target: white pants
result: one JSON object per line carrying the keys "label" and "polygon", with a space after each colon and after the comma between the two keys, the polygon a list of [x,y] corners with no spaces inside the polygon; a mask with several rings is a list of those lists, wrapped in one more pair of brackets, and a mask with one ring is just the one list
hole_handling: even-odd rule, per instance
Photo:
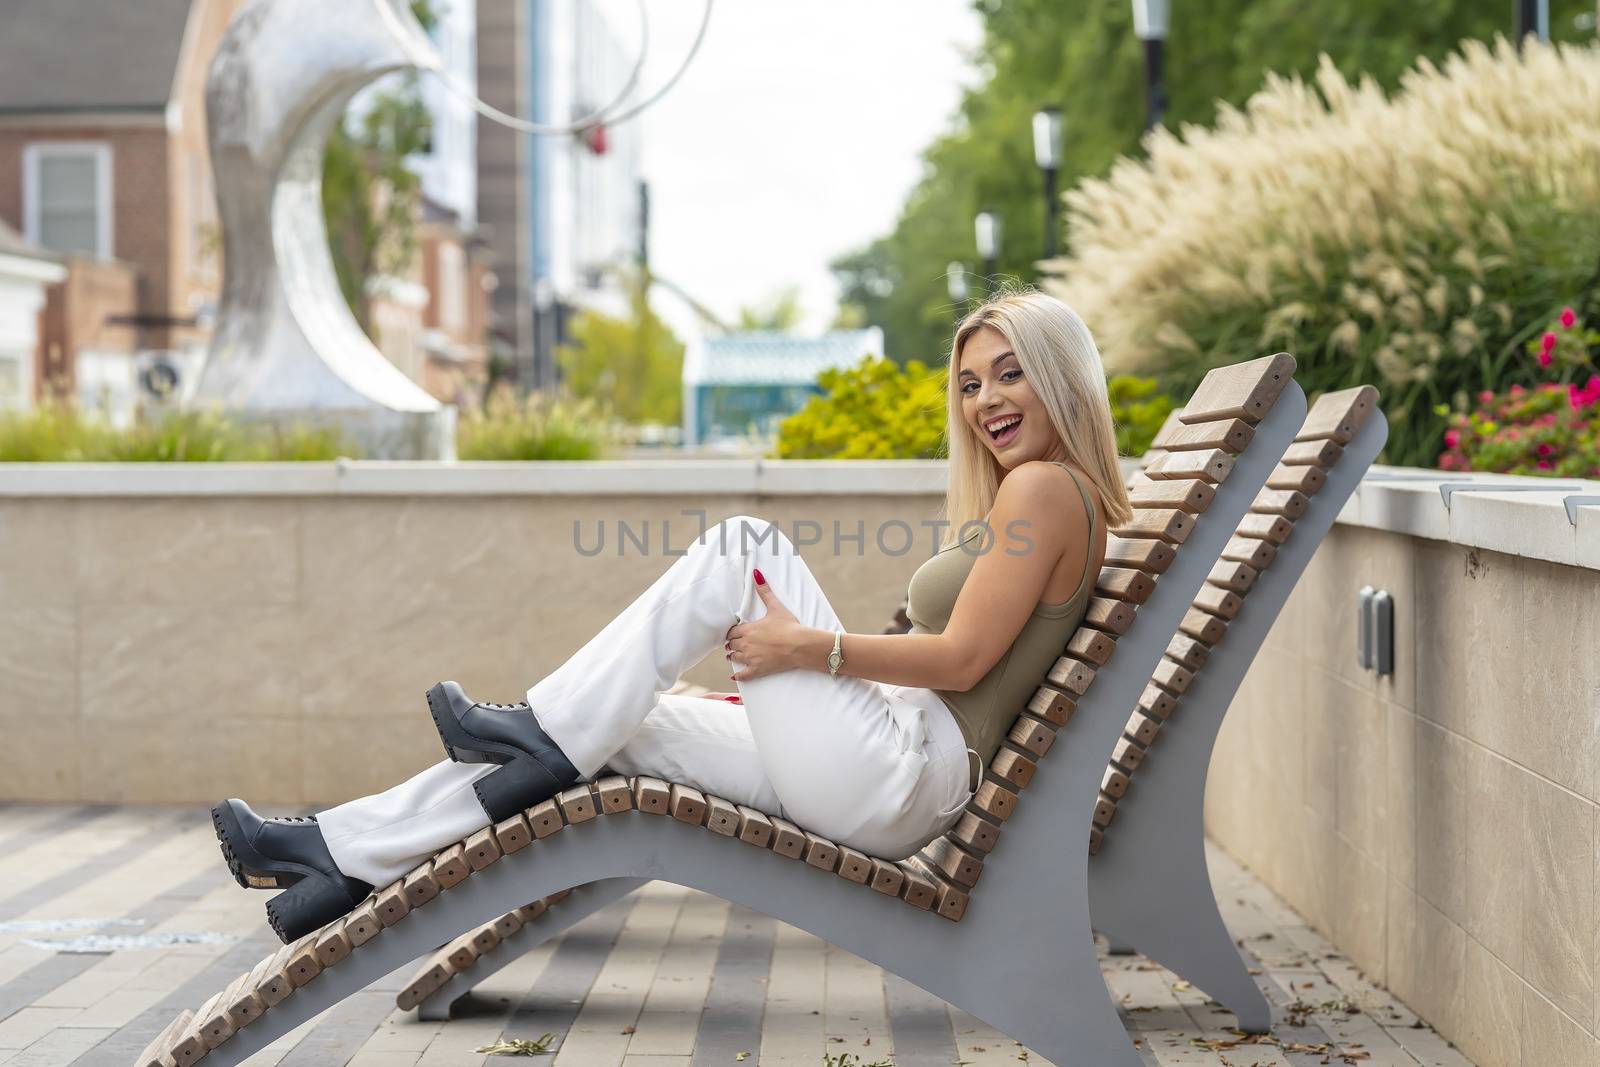
{"label": "white pants", "polygon": [[[527,691],[527,701],[538,721],[587,781],[603,771],[663,777],[784,818],[837,842],[886,859],[906,857],[953,824],[970,798],[968,754],[959,727],[936,692],[796,668],[737,683],[744,703],[661,693],[710,652],[721,651],[731,625],[766,614],[751,574],[758,567],[776,596],[804,625],[830,630],[843,628],[809,569],[777,526],[749,516],[735,516],[707,530],[657,581],[558,669]],[[344,874],[378,886],[392,882],[431,855],[489,824],[470,784],[496,767],[443,760],[384,792],[338,805],[317,815],[332,856]]]}

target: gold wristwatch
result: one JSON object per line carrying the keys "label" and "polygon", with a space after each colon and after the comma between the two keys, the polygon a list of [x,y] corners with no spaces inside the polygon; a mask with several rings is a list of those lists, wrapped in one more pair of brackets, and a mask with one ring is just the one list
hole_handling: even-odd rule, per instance
{"label": "gold wristwatch", "polygon": [[843,656],[841,646],[843,631],[836,631],[832,650],[827,657],[827,662],[830,676],[836,677],[838,671],[843,664]]}

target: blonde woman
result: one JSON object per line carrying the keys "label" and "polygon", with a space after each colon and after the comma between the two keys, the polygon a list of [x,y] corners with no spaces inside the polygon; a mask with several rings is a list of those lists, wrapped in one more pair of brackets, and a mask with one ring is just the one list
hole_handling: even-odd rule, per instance
{"label": "blonde woman", "polygon": [[[784,818],[838,842],[886,859],[906,857],[951,826],[970,798],[1013,719],[1080,622],[1103,559],[1107,527],[1128,520],[1131,511],[1119,474],[1103,370],[1095,342],[1077,314],[1054,298],[1026,289],[1001,293],[965,317],[954,334],[948,388],[949,475],[944,546],[914,573],[909,588],[909,634],[847,634],[806,564],[776,525],[739,515],[710,528],[647,590],[516,706],[476,703],[449,681],[428,692],[428,703],[449,757],[390,789],[299,819],[262,819],[239,799],[217,805],[213,813],[225,856],[241,885],[289,889],[267,903],[271,925],[286,943],[348,912],[375,886],[386,885],[452,842],[602,773],[657,775]],[[664,694],[678,676],[720,645],[740,690],[733,699]]]}

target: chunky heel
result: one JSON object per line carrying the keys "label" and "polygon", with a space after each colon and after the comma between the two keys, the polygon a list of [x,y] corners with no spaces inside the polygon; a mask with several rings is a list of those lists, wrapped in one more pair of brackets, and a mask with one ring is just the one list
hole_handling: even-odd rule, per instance
{"label": "chunky heel", "polygon": [[288,944],[346,915],[359,903],[361,898],[352,899],[346,889],[321,876],[311,876],[302,879],[290,888],[270,899],[266,904],[269,923],[282,942]]}
{"label": "chunky heel", "polygon": [[559,781],[544,767],[530,759],[516,759],[472,783],[481,805],[493,822],[500,822],[555,795],[562,787]]}
{"label": "chunky heel", "polygon": [[507,757],[503,754],[486,752],[469,747],[471,736],[461,726],[452,710],[443,682],[429,689],[425,695],[429,711],[447,753],[452,761],[471,763],[504,763]]}

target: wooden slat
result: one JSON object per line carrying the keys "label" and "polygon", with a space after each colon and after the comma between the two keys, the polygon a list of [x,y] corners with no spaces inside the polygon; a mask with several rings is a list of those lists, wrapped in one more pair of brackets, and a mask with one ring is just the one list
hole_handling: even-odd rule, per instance
{"label": "wooden slat", "polygon": [[1009,741],[1037,758],[1047,753],[1055,738],[1056,731],[1051,725],[1024,713],[1018,716],[1007,736]]}
{"label": "wooden slat", "polygon": [[1110,598],[1091,598],[1087,607],[1083,624],[1118,635],[1124,634],[1132,622],[1135,615],[1134,607]]}
{"label": "wooden slat", "polygon": [[1216,561],[1208,574],[1207,580],[1208,585],[1239,593],[1248,592],[1258,576],[1258,572],[1248,564],[1234,560],[1223,560]]}
{"label": "wooden slat", "polygon": [[1214,584],[1205,583],[1193,601],[1194,606],[1199,607],[1226,620],[1232,620],[1242,605],[1242,600],[1238,595],[1230,590]]}
{"label": "wooden slat", "polygon": [[1098,593],[1136,605],[1145,603],[1154,590],[1155,582],[1150,576],[1139,571],[1127,568],[1105,567],[1100,571],[1095,588]]}
{"label": "wooden slat", "polygon": [[731,802],[719,797],[706,795],[707,813],[706,827],[713,832],[728,837],[738,836],[740,818],[737,806]]}
{"label": "wooden slat", "polygon": [[736,805],[740,817],[738,836],[742,842],[764,848],[772,841],[774,830],[772,823],[764,814],[742,805]]}
{"label": "wooden slat", "polygon": [[495,825],[494,829],[495,835],[503,854],[511,854],[527,846],[533,839],[532,831],[525,817],[519,813]]}
{"label": "wooden slat", "polygon": [[228,1010],[235,996],[248,978],[247,972],[236,977],[217,995],[208,1002],[211,1006],[209,1011],[201,1014],[199,1030],[208,1050],[215,1050],[233,1035],[235,1028]]}
{"label": "wooden slat", "polygon": [[1213,485],[1222,483],[1231,472],[1236,461],[1231,454],[1218,449],[1165,453],[1145,468],[1145,474],[1153,480],[1176,480],[1199,479]]}
{"label": "wooden slat", "polygon": [[208,1051],[199,1029],[199,1020],[197,1015],[183,1029],[168,1053],[176,1067],[186,1067],[199,1061],[206,1056]]}
{"label": "wooden slat", "polygon": [[1194,517],[1185,512],[1174,509],[1136,509],[1128,523],[1112,528],[1111,533],[1124,538],[1154,538],[1173,544],[1182,544],[1194,527]]}
{"label": "wooden slat", "polygon": [[1153,463],[1167,455],[1166,449],[1156,442],[1174,433],[1183,427],[1181,408],[1170,412],[1152,439],[1152,447],[1144,454],[1142,466],[1147,469]]}
{"label": "wooden slat", "polygon": [[1000,826],[984,819],[975,812],[969,810],[964,812],[948,833],[950,837],[968,851],[978,855],[985,855],[993,849],[1000,835]]}
{"label": "wooden slat", "polygon": [[1315,465],[1326,470],[1332,467],[1342,455],[1343,448],[1331,441],[1307,441],[1292,443],[1280,459],[1283,464],[1292,466]]}
{"label": "wooden slat", "polygon": [[595,783],[598,788],[601,811],[607,814],[633,810],[633,795],[631,787],[625,777],[614,775],[600,779]]}
{"label": "wooden slat", "polygon": [[518,912],[513,911],[505,914],[495,919],[492,925],[501,940],[514,935],[525,924]]}
{"label": "wooden slat", "polygon": [[675,820],[698,826],[703,825],[707,809],[704,793],[676,782],[669,786],[669,813]]}
{"label": "wooden slat", "polygon": [[444,958],[449,968],[456,973],[460,973],[475,965],[480,954],[473,940],[471,932],[458,937],[446,945],[443,951]]}
{"label": "wooden slat", "polygon": [[934,886],[933,910],[943,917],[952,921],[959,921],[965,912],[970,900],[968,892],[937,871],[933,870],[922,855],[914,855],[905,861]]}
{"label": "wooden slat", "polygon": [[1190,608],[1181,621],[1179,628],[1181,632],[1197,639],[1208,645],[1215,646],[1226,632],[1226,622],[1199,608]]}
{"label": "wooden slat", "polygon": [[470,935],[472,945],[480,957],[484,954],[494,950],[499,944],[501,939],[496,930],[494,922],[479,928]]}
{"label": "wooden slat", "polygon": [[165,1067],[165,1056],[177,1035],[183,1032],[191,1023],[194,1015],[190,1010],[184,1009],[177,1014],[150,1042],[135,1061],[136,1067]]}
{"label": "wooden slat", "polygon": [[898,897],[904,881],[904,875],[896,864],[874,857],[871,859],[872,875],[869,885],[873,890],[889,896]]}
{"label": "wooden slat", "polygon": [[288,975],[288,955],[290,946],[283,946],[269,958],[267,965],[261,970],[256,987],[256,991],[269,1008],[286,999],[294,989]]}
{"label": "wooden slat", "polygon": [[1097,827],[1091,827],[1090,838],[1089,853],[1091,856],[1099,854],[1103,846],[1104,835],[1102,830]]}
{"label": "wooden slat", "polygon": [[1145,484],[1136,487],[1130,495],[1130,500],[1135,508],[1175,509],[1191,514],[1203,513],[1215,497],[1215,490],[1210,485],[1198,479],[1186,480],[1149,481]]}
{"label": "wooden slat", "polygon": [[1017,794],[1009,789],[994,781],[985,779],[979,785],[971,802],[971,806],[1000,822],[1004,821],[1014,812],[1017,802]]}
{"label": "wooden slat", "polygon": [[528,905],[522,906],[515,910],[525,925],[535,922],[547,912],[549,906],[541,899],[532,902]]}
{"label": "wooden slat", "polygon": [[935,887],[932,881],[912,865],[902,861],[897,864],[902,873],[904,879],[901,897],[907,903],[921,910],[931,910],[937,898]]}
{"label": "wooden slat", "polygon": [[1191,670],[1198,670],[1203,668],[1209,657],[1209,647],[1189,636],[1180,633],[1171,638],[1164,654]]}
{"label": "wooden slat", "polygon": [[976,885],[983,871],[983,861],[977,856],[965,851],[946,835],[940,835],[923,847],[922,854],[924,860],[937,871],[942,873],[958,884],[969,889]]}
{"label": "wooden slat", "polygon": [[1116,809],[1115,799],[1103,794],[1098,795],[1092,818],[1093,824],[1103,829],[1108,826],[1114,817]]}
{"label": "wooden slat", "polygon": [[1271,542],[1246,537],[1234,536],[1226,544],[1221,554],[1221,559],[1245,563],[1257,571],[1265,569],[1275,557],[1276,550]]}
{"label": "wooden slat", "polygon": [[1355,388],[1324,394],[1313,403],[1303,426],[1295,438],[1296,442],[1328,440],[1342,446],[1348,443],[1359,430],[1376,405],[1378,394],[1374,386],[1364,385]]}
{"label": "wooden slat", "polygon": [[989,764],[988,770],[997,777],[1012,784],[1019,790],[1025,788],[1032,778],[1038,765],[1030,758],[1016,751],[1002,747],[995,754]]}
{"label": "wooden slat", "polygon": [[856,850],[840,845],[840,859],[836,874],[856,884],[866,885],[871,879],[873,870],[871,858]]}
{"label": "wooden slat", "polygon": [[1027,706],[1027,711],[1039,719],[1059,727],[1069,722],[1076,705],[1065,693],[1051,686],[1042,685],[1036,689]]}
{"label": "wooden slat", "polygon": [[1250,512],[1257,514],[1275,514],[1294,520],[1301,518],[1305,513],[1309,502],[1305,494],[1292,490],[1267,489],[1260,492],[1250,506]]}
{"label": "wooden slat", "polygon": [[808,831],[803,831],[806,841],[806,846],[803,858],[806,864],[831,873],[838,864],[840,852],[839,847],[821,836]]}
{"label": "wooden slat", "polygon": [[334,966],[348,957],[351,953],[354,946],[342,923],[336,922],[325,927],[316,941],[315,949],[318,961],[323,969]]}
{"label": "wooden slat", "polygon": [[1139,742],[1143,747],[1148,748],[1156,740],[1162,722],[1136,710],[1131,715],[1124,729],[1125,734]]}
{"label": "wooden slat", "polygon": [[351,941],[353,947],[361,947],[382,931],[383,926],[377,915],[377,904],[375,899],[369,898],[345,917],[344,928]]}
{"label": "wooden slat", "polygon": [[297,989],[305,985],[319,975],[322,969],[315,950],[315,943],[317,932],[311,932],[295,943],[289,955],[287,972],[292,985]]}
{"label": "wooden slat", "polygon": [[1120,737],[1114,747],[1111,760],[1128,772],[1136,770],[1141,764],[1146,753],[1145,749],[1129,737]]}
{"label": "wooden slat", "polygon": [[431,872],[432,860],[424,862],[414,869],[405,877],[404,886],[407,902],[410,908],[414,910],[432,901],[440,892],[439,883]]}
{"label": "wooden slat", "polygon": [[486,827],[467,838],[463,845],[464,856],[471,871],[480,871],[495,863],[503,854],[492,828]]}
{"label": "wooden slat", "polygon": [[1168,719],[1177,706],[1177,699],[1171,694],[1154,684],[1149,684],[1142,692],[1137,705],[1141,712],[1162,720]]}
{"label": "wooden slat", "polygon": [[1269,356],[1213,369],[1207,372],[1192,397],[1182,410],[1181,421],[1190,424],[1228,418],[1238,418],[1258,422],[1266,415],[1292,379],[1297,361],[1287,353],[1277,353]]}
{"label": "wooden slat", "polygon": [[1326,475],[1320,467],[1312,466],[1288,466],[1280,464],[1269,477],[1266,484],[1271,489],[1297,491],[1307,495],[1314,495],[1326,482]]}
{"label": "wooden slat", "polygon": [[257,989],[262,975],[270,962],[269,958],[258,961],[247,974],[244,983],[235,990],[233,999],[228,1008],[230,1018],[236,1030],[249,1025],[258,1019],[269,1007]]}
{"label": "wooden slat", "polygon": [[1110,658],[1115,649],[1116,641],[1114,637],[1097,630],[1080,627],[1069,640],[1066,648],[1067,654],[1099,666],[1104,665]]}
{"label": "wooden slat", "polygon": [[419,1005],[441,987],[452,977],[451,971],[442,963],[435,963],[421,974],[415,977],[396,997],[396,1006],[402,1010],[411,1010]]}
{"label": "wooden slat", "polygon": [[[464,844],[458,843],[435,855],[433,862],[433,874],[438,883],[440,889],[449,889],[463,881],[472,873],[473,868],[469,865]],[[486,829],[480,833],[492,840],[492,832]]]}
{"label": "wooden slat", "polygon": [[598,813],[598,804],[587,783],[581,783],[560,792],[554,798],[568,825],[575,825],[595,818]]}
{"label": "wooden slat", "polygon": [[1129,783],[1129,778],[1126,773],[1113,767],[1108,766],[1103,773],[1101,790],[1107,795],[1115,799],[1120,799],[1125,796]]}
{"label": "wooden slat", "polygon": [[1247,514],[1241,520],[1236,530],[1236,535],[1259,539],[1263,539],[1275,544],[1282,544],[1292,532],[1293,524],[1282,516],[1263,514]]}
{"label": "wooden slat", "polygon": [[1236,455],[1244,451],[1253,438],[1254,429],[1243,420],[1234,419],[1202,423],[1194,425],[1180,425],[1164,437],[1158,435],[1154,444],[1171,452],[1210,450],[1220,450]]}
{"label": "wooden slat", "polygon": [[1155,574],[1163,573],[1175,558],[1175,550],[1164,541],[1151,538],[1123,538],[1113,537],[1108,540],[1104,563],[1113,566],[1129,567]]}
{"label": "wooden slat", "polygon": [[634,788],[635,807],[642,813],[657,815],[665,815],[669,813],[670,791],[667,783],[657,778],[641,776],[636,781]]}
{"label": "wooden slat", "polygon": [[565,826],[558,803],[555,798],[550,798],[527,810],[525,814],[529,824],[536,838],[541,840],[563,830]]}
{"label": "wooden slat", "polygon": [[803,832],[798,826],[777,816],[769,816],[774,832],[771,846],[771,850],[777,854],[792,859],[801,859],[806,845],[806,839]]}
{"label": "wooden slat", "polygon": [[409,914],[410,906],[407,900],[404,887],[404,879],[396,881],[377,893],[376,906],[377,916],[384,927],[391,926]]}
{"label": "wooden slat", "polygon": [[1193,673],[1173,660],[1163,656],[1152,674],[1152,680],[1170,692],[1181,695],[1185,692],[1193,678]]}
{"label": "wooden slat", "polygon": [[551,894],[543,898],[546,903],[550,905],[554,905],[567,898],[571,894],[571,889],[564,889]]}
{"label": "wooden slat", "polygon": [[1094,675],[1094,670],[1082,661],[1066,656],[1057,659],[1047,677],[1050,682],[1080,696],[1084,693],[1092,682]]}

